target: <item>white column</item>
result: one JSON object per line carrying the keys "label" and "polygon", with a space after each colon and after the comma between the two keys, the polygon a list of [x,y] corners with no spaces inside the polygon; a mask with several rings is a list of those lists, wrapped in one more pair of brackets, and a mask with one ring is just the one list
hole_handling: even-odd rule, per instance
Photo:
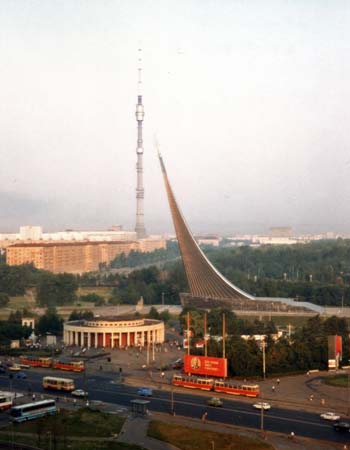
{"label": "white column", "polygon": [[88,348],[92,347],[91,346],[91,334],[92,333],[88,332]]}
{"label": "white column", "polygon": [[98,346],[98,334],[99,333],[95,332],[95,348],[99,347]]}
{"label": "white column", "polygon": [[127,332],[127,345],[129,348],[130,344],[130,332]]}
{"label": "white column", "polygon": [[107,333],[103,332],[103,347],[107,346],[106,345],[106,334]]}

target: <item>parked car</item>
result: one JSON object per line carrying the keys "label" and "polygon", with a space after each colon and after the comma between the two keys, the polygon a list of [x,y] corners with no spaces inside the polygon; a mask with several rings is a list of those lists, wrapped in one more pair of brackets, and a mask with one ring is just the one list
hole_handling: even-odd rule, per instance
{"label": "parked car", "polygon": [[265,410],[269,410],[271,409],[271,405],[269,403],[265,402],[258,402],[254,404],[253,403],[253,407],[256,409],[260,409],[259,410],[263,409]]}
{"label": "parked car", "polygon": [[341,420],[342,421],[335,421],[333,424],[334,430],[337,431],[341,431],[350,432],[350,422],[345,421]]}
{"label": "parked car", "polygon": [[18,373],[17,371],[16,378],[19,379],[26,379],[27,377],[26,373],[25,373],[21,371],[19,371]]}
{"label": "parked car", "polygon": [[319,416],[323,419],[332,421],[336,421],[340,419],[340,416],[333,412],[326,412],[324,413],[323,413]]}
{"label": "parked car", "polygon": [[82,389],[76,389],[71,392],[71,393],[73,396],[80,397],[86,397],[88,396],[88,392]]}
{"label": "parked car", "polygon": [[147,397],[152,396],[153,393],[151,388],[146,387],[142,387],[137,390],[137,395],[143,396]]}
{"label": "parked car", "polygon": [[216,407],[221,407],[223,404],[222,400],[220,398],[216,397],[213,397],[209,399],[207,403],[208,403],[208,405]]}

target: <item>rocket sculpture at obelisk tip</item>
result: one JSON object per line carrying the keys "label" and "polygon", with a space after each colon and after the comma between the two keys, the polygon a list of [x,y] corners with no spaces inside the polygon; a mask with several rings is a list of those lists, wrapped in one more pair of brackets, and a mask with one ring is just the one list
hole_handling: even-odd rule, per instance
{"label": "rocket sculpture at obelisk tip", "polygon": [[143,147],[142,128],[144,116],[144,107],[142,103],[142,80],[141,53],[142,49],[139,49],[139,56],[138,63],[139,61],[138,74],[138,93],[135,116],[136,115],[138,135],[137,138],[137,147],[136,151],[137,155],[137,162],[136,166],[137,174],[136,203],[136,224],[135,229],[138,239],[146,237],[146,232],[144,224],[144,214],[143,201],[144,197],[143,178]]}

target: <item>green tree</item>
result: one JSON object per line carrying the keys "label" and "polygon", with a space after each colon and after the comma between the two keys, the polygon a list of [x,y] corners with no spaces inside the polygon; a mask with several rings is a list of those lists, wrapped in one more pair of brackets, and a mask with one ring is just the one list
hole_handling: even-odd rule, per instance
{"label": "green tree", "polygon": [[50,307],[43,316],[41,316],[37,324],[36,329],[36,334],[43,335],[50,333],[56,335],[61,335],[63,331],[63,320],[57,313],[56,308]]}
{"label": "green tree", "polygon": [[58,306],[73,303],[76,299],[76,292],[78,287],[76,279],[73,275],[65,273],[61,274],[43,273],[38,283],[37,290],[37,301],[40,306]]}

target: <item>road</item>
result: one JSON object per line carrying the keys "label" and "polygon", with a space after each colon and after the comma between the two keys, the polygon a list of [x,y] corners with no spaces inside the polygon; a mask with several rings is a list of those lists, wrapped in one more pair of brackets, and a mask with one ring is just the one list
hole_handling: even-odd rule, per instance
{"label": "road", "polygon": [[[227,424],[259,429],[260,427],[261,413],[252,407],[253,400],[249,402],[228,395],[220,396],[224,403],[223,407],[217,408],[208,406],[207,401],[211,394],[196,391],[173,388],[174,409],[177,415],[200,418],[204,412],[208,413],[207,419]],[[267,431],[275,431],[288,434],[292,431],[298,436],[310,437],[312,438],[345,443],[349,442],[349,433],[338,433],[333,430],[332,424],[321,419],[318,414],[299,410],[292,410],[272,405],[271,410],[264,413],[264,426]],[[87,382],[90,400],[96,400],[117,405],[130,406],[130,400],[137,398],[136,387],[125,384],[114,382],[111,374],[91,373]],[[75,379],[76,388],[85,388],[84,375],[66,372],[32,368],[27,372],[28,380],[18,380],[14,377],[12,381],[12,389],[19,392],[35,392],[39,394],[44,392],[42,385],[42,378],[45,374]],[[171,409],[171,391],[168,386],[159,385],[159,389],[153,389],[153,395],[150,399],[150,411],[170,413]],[[0,389],[9,390],[10,382],[8,375],[0,375]],[[53,396],[66,397],[71,397],[70,394],[52,391]]]}

